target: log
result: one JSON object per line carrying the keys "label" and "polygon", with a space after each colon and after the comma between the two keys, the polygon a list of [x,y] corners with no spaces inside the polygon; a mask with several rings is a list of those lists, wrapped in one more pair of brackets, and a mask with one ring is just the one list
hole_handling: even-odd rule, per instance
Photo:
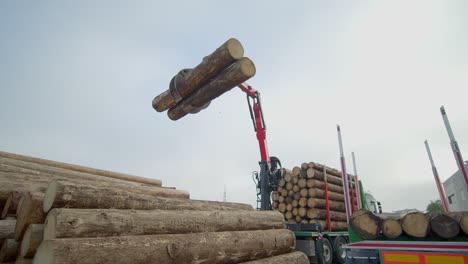
{"label": "log", "polygon": [[[312,188],[308,190],[309,197],[315,198],[319,198],[324,199],[325,197],[325,191],[320,189]],[[339,194],[334,192],[328,192],[329,200],[344,202],[344,198],[343,194]]]}
{"label": "log", "polygon": [[308,193],[309,193],[308,189],[304,188],[305,189],[301,189],[300,192],[302,198],[306,198],[308,197]]}
{"label": "log", "polygon": [[291,212],[293,208],[292,204],[287,204],[286,207],[286,211]]}
{"label": "log", "polygon": [[403,232],[402,227],[399,221],[395,219],[391,218],[386,218],[388,219],[384,219],[382,223],[382,231],[385,237],[392,239],[398,238],[402,233]]}
{"label": "log", "polygon": [[468,236],[468,212],[451,212],[446,214],[453,218],[459,223],[460,228],[466,236],[467,234]]}
{"label": "log", "polygon": [[293,209],[298,207],[299,205],[299,200],[294,200],[293,199],[292,204]]}
{"label": "log", "polygon": [[2,241],[6,239],[10,239],[14,238],[14,233],[16,222],[16,220],[14,219],[3,219],[5,220],[0,220],[0,241]]}
{"label": "log", "polygon": [[294,207],[292,211],[293,216],[297,216],[298,214],[298,208],[296,207]]}
{"label": "log", "polygon": [[280,187],[281,187],[285,186],[286,182],[284,178],[280,179],[280,180],[278,184]]}
{"label": "log", "polygon": [[283,203],[285,200],[284,195],[283,197],[282,195],[278,197],[278,201],[279,203]]}
{"label": "log", "polygon": [[[309,198],[307,201],[307,206],[311,208],[315,208],[326,209],[326,201],[325,199],[313,198]],[[331,210],[342,212],[345,212],[345,206],[343,202],[341,202],[329,200],[330,211]]]}
{"label": "log", "polygon": [[[324,180],[324,176],[323,172],[317,170],[312,168],[309,168],[307,171],[307,178],[310,179],[315,179],[323,181]],[[342,179],[336,176],[331,175],[327,175],[327,182],[333,184],[340,186],[343,186]]]}
{"label": "log", "polygon": [[[10,168],[10,172],[14,171],[14,180],[17,181],[27,180],[29,182],[40,182],[47,185],[52,180],[60,180],[81,183],[87,183],[96,186],[111,186],[114,188],[118,188],[135,191],[136,192],[166,197],[189,198],[188,192],[184,191],[165,188],[162,188],[158,186],[142,186],[142,183],[133,182],[124,180],[105,177],[79,172],[64,169],[45,165],[32,163],[23,161],[0,158],[0,162],[4,164],[9,164]],[[36,174],[23,172],[20,168],[26,168],[30,171],[35,170]],[[28,191],[36,192],[40,190],[25,190]],[[13,189],[17,191],[23,191],[21,190]]]}
{"label": "log", "polygon": [[308,199],[304,197],[303,197],[299,200],[298,205],[301,207],[306,207],[307,205]]}
{"label": "log", "polygon": [[14,237],[16,241],[21,241],[24,234],[29,225],[34,224],[41,224],[44,222],[46,215],[43,210],[43,205],[44,193],[25,193],[22,197],[20,203],[17,214],[17,220],[15,228],[15,233]]}
{"label": "log", "polygon": [[[25,258],[32,258],[35,254],[36,251],[40,244],[43,240],[44,229],[44,225],[42,224],[31,224],[27,229],[23,237],[23,239],[21,243],[19,256]],[[65,223],[70,225],[71,224],[66,221],[68,220],[64,220],[64,225]]]}
{"label": "log", "polygon": [[28,177],[24,178],[19,177],[15,174],[0,172],[0,202],[6,202],[11,191],[16,191],[24,193],[27,192],[45,192],[48,182],[43,180],[44,181],[38,182],[34,181],[30,181]]}
{"label": "log", "polygon": [[286,190],[288,190],[288,191],[293,189],[293,185],[292,182],[287,182],[286,185]]}
{"label": "log", "polygon": [[168,110],[168,115],[171,120],[178,120],[194,110],[202,108],[211,101],[226,92],[249,79],[255,75],[255,66],[249,58],[244,57],[238,60],[220,73],[213,79],[212,79],[207,83],[173,107]]}
{"label": "log", "polygon": [[64,169],[74,171],[102,176],[104,177],[117,179],[127,181],[140,183],[157,186],[161,186],[161,182],[160,180],[121,173],[104,170],[98,169],[82,166],[65,163],[43,159],[32,157],[16,154],[0,151],[0,157],[30,162]]}
{"label": "log", "polygon": [[403,230],[407,235],[418,238],[425,238],[429,234],[430,228],[430,222],[427,216],[420,212],[410,212],[402,217],[400,220],[402,227]]}
{"label": "log", "polygon": [[44,226],[44,240],[60,238],[97,237],[160,234],[174,234],[191,233],[233,231],[261,230],[270,229],[282,229],[284,224],[283,217],[279,212],[271,211],[190,211],[183,210],[177,211],[153,210],[129,210],[107,209],[78,209],[58,208],[50,211],[46,219]]}
{"label": "log", "polygon": [[1,219],[5,219],[8,216],[12,216],[16,215],[16,211],[18,206],[18,203],[22,195],[22,193],[15,191],[11,192],[10,192],[3,208],[3,210],[0,217]]}
{"label": "log", "polygon": [[253,261],[245,262],[243,263],[246,264],[282,264],[286,263],[291,264],[308,264],[310,263],[308,258],[304,253],[299,251],[294,251],[296,252],[281,255],[262,259]]}
{"label": "log", "polygon": [[286,211],[286,204],[281,202],[282,203],[279,203],[278,207],[278,211],[282,213],[285,213]]}
{"label": "log", "polygon": [[300,223],[303,219],[304,218],[299,215],[296,215],[295,218],[296,223]]}
{"label": "log", "polygon": [[286,220],[290,220],[293,219],[293,216],[291,211],[287,211],[284,215]]}
{"label": "log", "polygon": [[351,217],[350,224],[354,232],[358,235],[363,239],[367,240],[371,240],[376,239],[379,235],[382,229],[382,219],[377,216],[371,212],[366,210],[361,209],[353,213]]}
{"label": "log", "polygon": [[299,193],[300,191],[300,187],[299,186],[295,184],[295,186],[294,184],[292,189],[295,193]]}
{"label": "log", "polygon": [[286,183],[291,182],[292,178],[292,174],[291,173],[287,173],[284,175],[284,179]]}
{"label": "log", "polygon": [[302,217],[305,217],[307,214],[307,209],[303,207],[300,207],[298,210],[298,215]]}
{"label": "log", "polygon": [[[315,188],[324,189],[325,187],[325,182],[323,181],[311,179],[307,180],[307,187],[311,188]],[[342,194],[344,193],[343,188],[341,186],[330,183],[328,183],[328,191],[337,193]]]}
{"label": "log", "polygon": [[15,261],[17,256],[19,244],[19,242],[17,242],[13,239],[7,239],[5,240],[4,240],[0,249],[0,261],[1,263]]}
{"label": "log", "polygon": [[[327,219],[326,214],[326,210],[319,209],[313,208],[311,208],[307,210],[307,217],[310,219],[326,220]],[[338,221],[345,221],[347,220],[346,213],[333,211],[330,211],[330,216],[331,220]]]}
{"label": "log", "polygon": [[118,189],[104,188],[96,188],[92,186],[73,184],[56,181],[51,181],[44,197],[43,210],[46,212],[53,208],[79,208],[94,209],[98,208],[103,209],[134,209],[149,210],[153,209],[172,210],[253,210],[252,206],[244,204],[234,203],[192,200],[160,197],[155,197],[147,195],[133,193]]}
{"label": "log", "polygon": [[301,168],[296,166],[292,169],[292,176],[299,176],[301,171]]}
{"label": "log", "polygon": [[67,263],[71,264],[78,263],[82,264],[123,263],[143,264],[150,263],[166,264],[181,263],[200,263],[209,264],[236,263],[254,260],[289,253],[295,250],[295,236],[291,231],[283,229],[281,230],[245,231],[225,232],[217,232],[186,234],[132,236],[97,238],[56,239],[44,241],[39,247],[34,260],[35,264]]}
{"label": "log", "polygon": [[446,239],[455,237],[459,234],[460,230],[460,227],[458,222],[453,218],[445,214],[436,214],[434,215],[430,215],[430,225],[432,232],[433,232],[438,236]]}
{"label": "log", "polygon": [[[155,97],[152,102],[153,107],[157,112],[162,112],[173,107],[181,99],[185,98],[194,92],[204,84],[217,75],[237,60],[243,56],[244,52],[242,45],[237,39],[231,38],[223,44],[211,54],[203,58],[202,62],[192,69],[186,69],[177,74],[170,82],[170,89]],[[178,92],[180,96],[176,96]]]}
{"label": "log", "polygon": [[[347,222],[331,221],[332,231],[347,231]],[[317,223],[321,224],[322,228],[322,230],[327,230],[328,228],[327,222],[322,220],[310,220],[309,223]]]}
{"label": "log", "polygon": [[[337,170],[333,168],[327,167],[327,174],[335,176],[340,178],[341,180],[342,175],[341,171]],[[324,165],[318,163],[310,162],[308,163],[309,167],[309,168],[313,168],[318,171],[323,172],[324,168]]]}
{"label": "log", "polygon": [[14,264],[31,264],[33,263],[33,259],[30,259],[18,257],[15,262]]}
{"label": "log", "polygon": [[307,180],[302,178],[300,180],[299,178],[298,185],[301,189],[302,189],[306,187],[307,185]]}

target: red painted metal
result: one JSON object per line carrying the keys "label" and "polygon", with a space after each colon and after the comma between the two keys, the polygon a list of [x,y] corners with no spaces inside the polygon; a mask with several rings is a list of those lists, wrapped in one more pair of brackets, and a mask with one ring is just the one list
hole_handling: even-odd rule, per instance
{"label": "red painted metal", "polygon": [[266,130],[263,124],[262,115],[262,110],[261,105],[259,102],[258,92],[245,82],[237,86],[244,92],[252,99],[253,103],[252,109],[253,107],[253,114],[256,130],[256,134],[259,145],[261,158],[262,161],[266,161],[270,165],[271,163],[266,140]]}
{"label": "red painted metal", "polygon": [[352,214],[350,205],[349,204],[349,199],[348,201],[349,194],[348,183],[344,157],[343,156],[340,158],[342,170],[342,177],[344,190],[345,200],[345,204],[347,216],[350,221],[351,218],[351,214]]}

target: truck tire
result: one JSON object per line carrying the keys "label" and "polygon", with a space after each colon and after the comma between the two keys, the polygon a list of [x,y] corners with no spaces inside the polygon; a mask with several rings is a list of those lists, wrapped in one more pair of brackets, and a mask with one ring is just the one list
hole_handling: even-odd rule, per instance
{"label": "truck tire", "polygon": [[322,242],[323,240],[323,264],[332,264],[333,260],[333,249],[332,244],[328,238],[324,237],[323,236]]}
{"label": "truck tire", "polygon": [[336,263],[343,264],[346,262],[346,252],[343,247],[343,245],[346,245],[347,243],[346,239],[342,236],[339,236],[334,239],[334,240],[333,246],[334,260]]}

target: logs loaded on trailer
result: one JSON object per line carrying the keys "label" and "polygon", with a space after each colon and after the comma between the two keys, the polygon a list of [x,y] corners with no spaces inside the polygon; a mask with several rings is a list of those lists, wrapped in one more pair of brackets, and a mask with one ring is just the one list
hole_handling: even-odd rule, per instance
{"label": "logs loaded on trailer", "polygon": [[402,214],[386,214],[378,215],[366,210],[358,210],[352,214],[350,223],[353,231],[363,239],[371,240],[383,237],[387,239],[399,239],[405,236],[411,237],[413,239],[424,239],[428,237],[434,237],[442,239],[454,239],[468,241],[467,222],[468,224],[468,212],[432,213],[424,213],[417,211],[413,211]]}
{"label": "logs loaded on trailer", "polygon": [[[284,229],[284,216],[277,211],[255,211],[251,205],[226,202],[191,200],[187,192],[162,187],[159,181],[135,176],[135,182],[122,174],[25,156],[0,152],[0,197],[3,213],[0,223],[0,262],[23,263],[115,263],[191,263],[195,262],[212,263],[280,263],[287,260],[293,263],[304,263],[307,258],[303,253],[295,252],[295,237],[291,231]],[[301,211],[304,216],[308,213]]]}
{"label": "logs loaded on trailer", "polygon": [[[283,168],[282,177],[279,182],[278,187],[272,194],[272,208],[282,213],[288,223],[320,223],[323,228],[327,228],[327,220],[325,185],[325,181],[324,165],[312,162],[308,162],[295,167],[291,170]],[[335,169],[326,167],[326,174],[331,223],[331,227],[332,231],[343,231],[347,230],[343,185],[341,172]],[[350,180],[351,183],[354,187],[354,181]]]}
{"label": "logs loaded on trailer", "polygon": [[171,79],[168,90],[164,91],[153,99],[152,103],[153,107],[156,111],[161,112],[168,110],[168,115],[171,120],[177,120],[190,113],[197,113],[208,106],[212,100],[220,96],[224,93],[241,84],[255,75],[256,70],[253,62],[249,58],[243,57],[244,50],[241,44],[237,39],[231,38],[223,44],[211,54],[203,58],[202,62],[198,65],[191,69],[183,69]]}

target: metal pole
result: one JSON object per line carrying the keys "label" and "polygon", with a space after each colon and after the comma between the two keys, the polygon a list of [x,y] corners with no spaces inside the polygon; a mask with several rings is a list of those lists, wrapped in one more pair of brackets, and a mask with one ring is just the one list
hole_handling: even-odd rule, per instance
{"label": "metal pole", "polygon": [[438,172],[433,160],[431,152],[427,140],[424,142],[425,144],[428,155],[432,168],[433,173],[439,193],[439,194],[444,206],[445,212],[449,212],[449,208],[447,202],[442,185],[441,184]]}
{"label": "metal pole", "polygon": [[468,189],[468,177],[464,164],[460,149],[459,148],[457,141],[456,141],[452,130],[445,110],[443,105],[440,109],[442,116],[443,120],[449,136],[451,144],[452,150],[454,154],[457,164],[464,177],[467,189]]}
{"label": "metal pole", "polygon": [[357,195],[358,209],[360,209],[362,208],[361,195],[360,190],[358,177],[356,163],[355,159],[355,155],[353,151],[352,153],[352,157],[354,172],[355,187]]}
{"label": "metal pole", "polygon": [[343,149],[341,134],[340,127],[341,126],[337,125],[337,129],[339,145],[340,153],[340,158],[342,170],[342,176],[344,191],[345,205],[347,218],[347,222],[349,225],[350,221],[352,209],[351,208],[349,191],[348,187],[349,187],[348,183],[348,179],[346,171],[346,167]]}

